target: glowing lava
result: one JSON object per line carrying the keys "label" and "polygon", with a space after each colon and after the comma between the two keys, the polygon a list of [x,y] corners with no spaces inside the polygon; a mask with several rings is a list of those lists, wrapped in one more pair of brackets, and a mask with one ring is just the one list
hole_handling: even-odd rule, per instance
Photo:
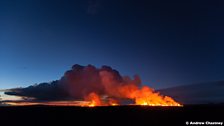
{"label": "glowing lava", "polygon": [[[122,86],[124,87],[119,87],[118,92],[118,94],[124,98],[130,99],[134,101],[135,103],[135,105],[154,106],[182,106],[181,104],[177,102],[173,99],[171,97],[165,96],[160,95],[158,92],[154,92],[154,90],[146,86],[144,86],[141,88],[140,89],[134,86]],[[85,100],[90,103],[86,106],[92,107],[97,106],[115,106],[120,104],[116,101],[117,100],[111,99],[107,100],[103,99],[96,93],[90,93],[85,99]]]}
{"label": "glowing lava", "polygon": [[101,100],[100,95],[99,97],[96,93],[92,92],[94,93],[90,93],[86,98],[85,96],[85,100],[89,101],[91,102],[87,105],[90,107],[98,106],[102,106],[103,104]]}
{"label": "glowing lava", "polygon": [[130,94],[130,98],[134,99],[135,100],[135,104],[137,105],[141,105],[158,106],[182,106],[170,97],[166,96],[163,96],[156,92],[155,92],[150,88],[146,86],[145,86],[143,87],[139,90],[137,90],[135,91]]}

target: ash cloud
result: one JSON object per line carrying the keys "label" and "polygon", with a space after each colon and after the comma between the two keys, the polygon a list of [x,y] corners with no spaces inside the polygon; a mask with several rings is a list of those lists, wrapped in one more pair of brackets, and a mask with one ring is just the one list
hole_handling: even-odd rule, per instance
{"label": "ash cloud", "polygon": [[37,100],[62,100],[67,99],[69,98],[69,94],[66,91],[62,86],[58,80],[56,81],[55,81],[47,83],[43,83],[32,85],[28,87],[24,88],[19,88],[9,89],[9,90],[5,92],[5,94],[10,95],[14,95],[24,97],[24,100],[26,97],[31,98],[35,98]]}
{"label": "ash cloud", "polygon": [[26,97],[30,97],[34,98],[38,100],[66,100],[70,99],[75,100],[81,100],[87,95],[92,92],[96,93],[100,95],[106,95],[112,97],[117,97],[121,98],[123,94],[119,94],[117,91],[118,87],[119,87],[127,85],[132,85],[138,87],[142,86],[141,85],[141,81],[139,77],[140,76],[135,75],[133,80],[127,76],[121,76],[119,72],[116,70],[108,66],[103,66],[100,68],[96,68],[95,66],[91,65],[83,66],[76,64],[75,63],[70,70],[66,71],[62,78],[56,81],[55,81],[48,83],[42,83],[34,85],[24,88],[17,88],[8,90],[8,91],[4,93],[8,95],[13,95]]}

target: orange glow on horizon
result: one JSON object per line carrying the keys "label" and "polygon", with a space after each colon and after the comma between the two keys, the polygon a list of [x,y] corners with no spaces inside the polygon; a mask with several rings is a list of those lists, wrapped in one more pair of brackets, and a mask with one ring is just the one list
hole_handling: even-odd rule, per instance
{"label": "orange glow on horizon", "polygon": [[[126,86],[121,86],[116,89],[118,95],[115,97],[119,97],[129,99],[134,101],[135,103],[130,105],[154,106],[183,106],[170,97],[161,95],[157,92],[154,92],[154,90],[146,86],[144,86],[141,88],[131,85],[124,85]],[[84,101],[45,101],[35,102],[35,99],[27,101],[19,99],[17,100],[11,100],[4,102],[3,103],[7,105],[18,106],[41,105],[58,106],[76,106],[87,107],[106,106],[120,106],[119,101],[113,98],[107,97],[109,96],[103,97],[98,94],[94,92],[93,92],[84,97]]]}

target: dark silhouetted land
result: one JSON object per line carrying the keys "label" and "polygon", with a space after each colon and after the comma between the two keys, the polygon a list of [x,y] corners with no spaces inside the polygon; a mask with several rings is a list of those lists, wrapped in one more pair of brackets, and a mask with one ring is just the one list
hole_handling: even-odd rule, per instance
{"label": "dark silhouetted land", "polygon": [[145,126],[168,125],[172,125],[185,126],[186,121],[223,121],[224,119],[222,115],[224,112],[224,105],[193,105],[195,106],[173,107],[159,107],[137,106],[125,106],[103,107],[66,107],[44,106],[37,106],[9,107],[0,107],[0,111],[1,123],[7,123],[7,125],[12,124],[16,126],[21,125],[45,125],[49,126],[53,125],[70,126],[82,125],[83,126],[97,126],[101,125],[105,126],[109,125],[118,126],[122,125],[125,126],[129,126],[133,125],[138,126]]}

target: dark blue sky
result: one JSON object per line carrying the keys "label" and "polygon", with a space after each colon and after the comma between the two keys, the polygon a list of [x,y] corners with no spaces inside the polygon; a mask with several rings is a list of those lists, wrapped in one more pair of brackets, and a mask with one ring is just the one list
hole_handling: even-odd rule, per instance
{"label": "dark blue sky", "polygon": [[149,2],[149,0],[46,0],[0,0],[0,88],[8,88],[22,86],[27,86],[35,83],[46,82],[58,79],[74,64],[78,64],[85,65],[92,64],[98,67],[102,65],[108,65],[118,70],[123,75],[130,75],[139,74],[144,83],[155,88],[162,88],[185,84],[212,81],[224,79],[224,53],[223,49],[224,45],[224,1],[208,1],[204,0],[200,1],[191,0],[183,1],[165,1]]}

